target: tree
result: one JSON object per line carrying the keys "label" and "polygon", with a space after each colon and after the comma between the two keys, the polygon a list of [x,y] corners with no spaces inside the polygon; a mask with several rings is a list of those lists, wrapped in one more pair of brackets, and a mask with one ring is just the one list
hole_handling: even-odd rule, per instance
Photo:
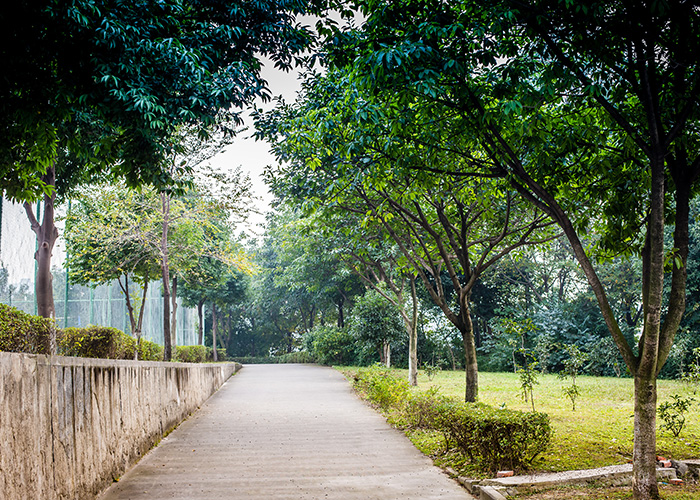
{"label": "tree", "polygon": [[[311,78],[306,85],[306,93],[295,107],[282,106],[266,118],[259,120],[260,132],[271,138],[278,158],[290,163],[279,170],[276,189],[282,194],[304,197],[306,204],[328,205],[359,215],[360,227],[376,225],[397,248],[409,275],[418,276],[428,290],[432,299],[462,334],[465,354],[465,400],[476,401],[478,392],[478,373],[474,332],[470,309],[470,295],[480,276],[500,259],[518,248],[547,241],[553,236],[543,231],[552,224],[541,210],[529,208],[514,191],[505,189],[502,181],[485,177],[468,185],[460,175],[433,176],[434,171],[444,172],[447,167],[462,160],[453,150],[432,151],[415,142],[419,130],[433,130],[435,124],[408,125],[405,119],[415,112],[411,102],[392,102],[389,106],[373,104],[341,71],[323,77]],[[391,137],[392,131],[399,126],[385,123],[389,116],[400,122],[400,130],[410,138]],[[442,282],[442,272],[447,274],[456,296],[456,305]],[[450,145],[458,151],[463,145],[457,137]]]}
{"label": "tree", "polygon": [[[10,199],[28,202],[44,196],[44,219],[40,224],[29,203],[24,204],[38,243],[37,301],[40,315],[54,317],[49,259],[57,234],[53,219],[55,193],[85,182],[91,173],[103,180],[116,176],[132,186],[147,184],[162,186],[172,183],[163,162],[172,153],[171,135],[182,125],[194,126],[203,137],[219,124],[239,121],[238,113],[258,97],[269,98],[265,80],[260,77],[261,57],[270,57],[279,68],[288,69],[310,42],[309,30],[295,23],[295,15],[312,12],[306,3],[294,1],[221,4],[210,0],[124,3],[110,0],[99,5],[87,1],[24,4],[4,12],[0,18],[0,58],[6,75],[0,83],[0,160],[0,187]],[[63,157],[73,155],[81,161],[66,163]]]}
{"label": "tree", "polygon": [[[140,339],[143,302],[149,282],[162,274],[164,260],[169,259],[168,270],[188,283],[198,281],[203,287],[211,277],[212,268],[225,275],[231,269],[248,269],[246,257],[232,240],[226,212],[211,200],[198,195],[193,189],[188,195],[168,201],[171,205],[168,221],[170,236],[164,249],[163,234],[166,220],[160,209],[163,197],[154,191],[137,191],[107,185],[103,189],[92,188],[86,191],[76,201],[67,217],[66,231],[69,277],[72,282],[95,285],[118,280],[124,293],[130,315],[133,334]],[[143,296],[139,313],[135,314],[132,297],[128,285],[130,276],[143,286]],[[164,322],[168,322],[168,335],[175,332],[175,307],[169,315],[170,309],[164,312]],[[175,302],[176,293],[167,296],[168,305]],[[175,345],[169,336],[163,339],[166,346]],[[217,274],[214,283],[222,279],[222,274]]]}
{"label": "tree", "polygon": [[[338,43],[335,60],[339,64],[352,63],[363,83],[379,91],[419,97],[422,109],[429,109],[450,132],[469,137],[473,145],[462,153],[473,171],[504,176],[520,194],[549,215],[562,228],[594,292],[607,326],[635,380],[634,499],[658,498],[655,470],[656,377],[667,359],[685,308],[686,265],[688,252],[688,208],[700,171],[697,92],[700,79],[698,46],[700,14],[692,2],[678,1],[635,3],[605,1],[587,5],[558,0],[470,2],[457,4],[406,0],[387,7],[373,1],[361,2],[367,20],[360,31],[333,34]],[[600,235],[598,249],[605,253],[640,252],[642,259],[642,298],[644,322],[638,345],[630,344],[621,330],[603,286],[581,237],[593,229]],[[674,224],[673,249],[667,253],[663,244],[666,220]],[[664,268],[671,273],[667,309],[662,308]],[[424,136],[430,147],[440,148],[444,145]]]}
{"label": "tree", "polygon": [[[99,190],[87,190],[72,205],[66,217],[65,235],[67,255],[66,265],[69,282],[93,286],[109,283],[117,279],[124,296],[129,316],[132,335],[140,342],[145,304],[149,283],[158,277],[159,259],[154,246],[147,243],[157,231],[158,221],[153,210],[153,196],[113,186],[107,186]],[[133,295],[134,289],[130,287],[130,281],[141,285],[142,295],[140,299]]]}
{"label": "tree", "polygon": [[404,329],[397,308],[380,294],[371,289],[358,299],[353,309],[350,331],[355,337],[372,345],[379,352],[381,364],[391,367],[391,344],[401,338]]}

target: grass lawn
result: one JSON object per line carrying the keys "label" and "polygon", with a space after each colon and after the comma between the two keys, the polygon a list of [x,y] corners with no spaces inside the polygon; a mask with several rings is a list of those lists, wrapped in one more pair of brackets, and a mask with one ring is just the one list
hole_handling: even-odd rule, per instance
{"label": "grass lawn", "polygon": [[[561,392],[571,381],[561,380],[555,375],[539,375],[534,391],[535,410],[549,414],[555,434],[549,449],[533,464],[534,472],[549,472],[592,468],[631,461],[633,445],[633,380],[629,378],[614,378],[581,376],[576,379],[580,394],[574,411],[570,400]],[[697,399],[686,416],[686,425],[679,437],[675,438],[670,432],[657,429],[657,451],[659,455],[678,460],[700,457],[700,387],[696,395],[688,385],[678,381],[660,380],[658,384],[658,403],[668,401],[673,393]],[[495,406],[505,405],[509,409],[531,411],[531,404],[522,400],[519,375],[511,373],[483,373],[479,375],[479,401]],[[517,496],[518,500],[571,498],[582,499],[631,499],[630,488],[609,488],[579,487],[573,488],[524,491]],[[439,437],[422,431],[408,431],[408,436],[421,451],[433,457],[437,465],[449,466],[466,475],[476,476],[467,464],[461,464],[459,457],[444,456]],[[421,369],[418,380],[420,390],[437,385],[441,393],[463,399],[464,386],[464,372],[442,371],[437,373],[431,382]],[[681,488],[662,485],[664,498],[675,500],[700,499],[700,485],[689,484]],[[406,370],[395,370],[406,375]]]}
{"label": "grass lawn", "polygon": [[[558,471],[589,468],[624,463],[631,459],[633,444],[633,382],[632,378],[577,377],[580,394],[574,412],[569,399],[564,396],[562,389],[570,384],[554,375],[538,375],[539,384],[534,387],[535,410],[548,414],[556,433],[549,450],[535,466],[540,471]],[[660,380],[658,384],[658,403],[669,400],[672,393],[697,399],[686,417],[686,425],[679,437],[675,438],[670,432],[658,430],[657,435],[657,453],[671,459],[700,458],[700,391],[696,396],[688,385],[678,381]],[[511,409],[530,411],[532,407],[520,397],[520,384],[518,375],[510,373],[483,373],[479,375],[479,401],[496,406],[504,404]],[[463,398],[464,384],[464,372],[442,371],[435,376],[431,383],[422,371],[419,377],[419,389],[425,389],[436,384],[444,394]]]}

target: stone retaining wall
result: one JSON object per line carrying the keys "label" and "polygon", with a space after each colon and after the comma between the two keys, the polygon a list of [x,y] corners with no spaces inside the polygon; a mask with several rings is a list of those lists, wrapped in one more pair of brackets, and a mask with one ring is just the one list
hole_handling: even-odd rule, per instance
{"label": "stone retaining wall", "polygon": [[211,396],[241,366],[236,364],[191,364],[104,360],[21,354],[0,352],[0,497],[7,499],[92,499],[163,437]]}

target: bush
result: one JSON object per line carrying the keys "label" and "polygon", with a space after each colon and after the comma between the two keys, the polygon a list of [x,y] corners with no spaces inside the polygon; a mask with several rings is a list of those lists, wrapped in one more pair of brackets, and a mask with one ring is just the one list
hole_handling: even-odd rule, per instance
{"label": "bush", "polygon": [[289,353],[274,357],[276,363],[315,363],[315,359],[309,352],[305,351],[300,351],[296,352]]}
{"label": "bush", "polygon": [[304,344],[311,355],[319,364],[330,365],[341,365],[345,366],[353,364],[355,357],[355,339],[347,330],[333,326],[317,326],[304,337]]}
{"label": "bush", "polygon": [[141,339],[139,347],[139,354],[138,359],[142,361],[162,361],[164,354],[164,347],[154,342],[149,341]]}
{"label": "bush", "polygon": [[55,326],[53,320],[31,315],[4,304],[0,304],[0,351],[39,354],[50,354],[50,345],[51,331]]}
{"label": "bush", "polygon": [[526,469],[538,455],[545,451],[551,441],[553,433],[548,416],[543,413],[527,412],[496,408],[480,403],[466,403],[455,401],[450,401],[438,407],[434,424],[434,428],[442,433],[446,441],[452,443],[481,468],[492,472],[502,469]]}
{"label": "bush", "polygon": [[174,358],[174,361],[188,363],[202,363],[206,362],[207,354],[207,347],[200,345],[190,345],[188,346],[176,346],[176,350]]}
{"label": "bush", "polygon": [[481,469],[491,472],[502,469],[526,469],[538,455],[544,451],[551,441],[553,434],[548,415],[542,413],[526,412],[495,408],[481,403],[465,403],[440,395],[437,388],[412,393],[406,380],[399,378],[390,371],[379,366],[375,366],[352,373],[354,387],[365,397],[384,411],[395,425],[403,428],[420,429],[436,431],[443,435],[448,450],[457,449]]}
{"label": "bush", "polygon": [[242,364],[272,364],[295,363],[313,363],[315,362],[312,355],[305,351],[301,351],[297,352],[289,353],[278,356],[253,356],[233,357],[231,360]]}
{"label": "bush", "polygon": [[399,377],[380,365],[375,365],[371,367],[358,370],[354,375],[353,386],[368,399],[383,410],[401,409],[409,399],[410,395],[410,391],[408,381]]}
{"label": "bush", "polygon": [[[227,361],[228,357],[227,356],[226,350],[222,348],[218,348],[217,351],[217,360],[218,362]],[[206,361],[213,362],[213,348],[209,347],[206,347],[207,353],[206,357]]]}
{"label": "bush", "polygon": [[84,328],[70,327],[62,330],[58,343],[58,351],[60,355],[92,358],[111,359],[134,359],[134,354],[137,348],[137,343],[134,338],[115,328],[90,325]]}

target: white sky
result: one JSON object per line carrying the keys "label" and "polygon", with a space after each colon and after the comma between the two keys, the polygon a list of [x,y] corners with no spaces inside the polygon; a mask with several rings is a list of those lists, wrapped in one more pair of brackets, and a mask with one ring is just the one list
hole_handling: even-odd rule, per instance
{"label": "white sky", "polygon": [[[254,194],[258,199],[256,208],[261,214],[251,214],[248,223],[247,232],[252,232],[259,235],[263,232],[261,225],[265,220],[265,212],[269,211],[272,196],[263,180],[262,175],[266,166],[276,163],[274,157],[270,154],[268,142],[256,141],[250,137],[254,131],[252,120],[246,117],[247,130],[238,136],[233,143],[222,152],[211,160],[212,165],[219,168],[234,168],[239,166],[250,175],[253,185]],[[273,96],[282,96],[286,102],[293,102],[300,87],[297,71],[286,73],[275,68],[269,61],[263,68],[262,75],[267,82]],[[268,110],[274,106],[274,102],[264,103],[257,101],[255,106]]]}

